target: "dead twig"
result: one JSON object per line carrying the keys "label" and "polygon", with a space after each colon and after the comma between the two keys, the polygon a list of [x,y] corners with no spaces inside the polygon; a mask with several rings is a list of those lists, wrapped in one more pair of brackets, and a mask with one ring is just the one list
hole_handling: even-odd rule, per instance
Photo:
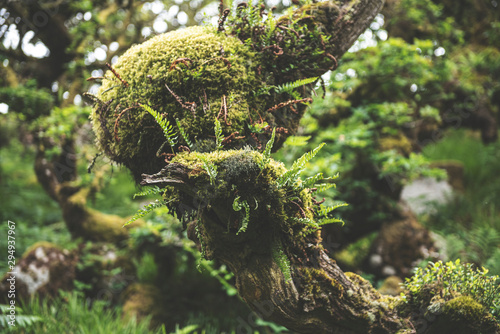
{"label": "dead twig", "polygon": [[189,67],[189,65],[188,60],[191,64],[192,62],[193,61],[189,58],[179,58],[173,61],[169,69],[169,71],[172,71],[174,69],[180,70],[180,68],[176,66],[177,64],[182,63],[187,67]]}
{"label": "dead twig", "polygon": [[184,109],[191,111],[194,117],[196,117],[195,111],[196,107],[197,106],[195,102],[183,102],[181,98],[170,89],[166,83],[165,82],[165,86],[170,93],[176,100],[181,106]]}
{"label": "dead twig", "polygon": [[117,142],[121,141],[120,140],[118,137],[118,133],[119,121],[126,111],[139,107],[137,106],[131,106],[133,107],[129,107],[121,111],[119,115],[117,117],[115,121],[114,128],[114,137]]}
{"label": "dead twig", "polygon": [[106,65],[108,68],[114,75],[125,87],[129,87],[129,85],[127,81],[121,78],[121,77],[111,65],[112,64],[106,63]]}
{"label": "dead twig", "polygon": [[[273,112],[279,109],[298,103],[312,102],[312,99],[310,98],[303,98],[305,99],[295,100],[291,100],[284,102],[282,102],[266,110],[266,112]],[[297,112],[295,111],[294,111],[295,113]]]}

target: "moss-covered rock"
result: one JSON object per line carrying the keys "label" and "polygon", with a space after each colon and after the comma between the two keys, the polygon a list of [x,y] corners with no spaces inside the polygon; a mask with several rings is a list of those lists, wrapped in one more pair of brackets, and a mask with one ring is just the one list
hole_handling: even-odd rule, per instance
{"label": "moss-covered rock", "polygon": [[435,252],[435,246],[428,230],[423,227],[416,219],[412,213],[406,211],[404,219],[385,223],[382,227],[377,237],[374,241],[371,246],[370,254],[367,258],[365,265],[367,271],[375,274],[380,277],[386,277],[396,275],[403,278],[409,275],[412,268],[420,261],[431,257]]}
{"label": "moss-covered rock", "polygon": [[73,282],[75,278],[75,270],[78,257],[75,253],[62,249],[54,244],[46,242],[40,242],[29,247],[17,264],[12,274],[7,273],[0,282],[0,289],[2,298],[7,298],[8,291],[12,290],[10,282],[6,280],[15,276],[15,298],[26,299],[36,294],[45,297],[53,297],[57,296],[59,290],[69,290],[73,289]]}

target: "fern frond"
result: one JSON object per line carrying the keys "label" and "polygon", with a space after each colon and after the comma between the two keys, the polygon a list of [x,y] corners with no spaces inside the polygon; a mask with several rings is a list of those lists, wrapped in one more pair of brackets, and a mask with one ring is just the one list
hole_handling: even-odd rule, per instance
{"label": "fern frond", "polygon": [[215,185],[215,183],[217,175],[217,166],[216,166],[210,161],[205,157],[203,155],[201,158],[203,162],[203,167],[204,169],[207,173],[210,179],[210,183],[213,185]]}
{"label": "fern frond", "polygon": [[250,215],[250,207],[247,201],[245,200],[240,200],[240,196],[238,196],[234,199],[233,204],[233,210],[237,212],[242,210],[243,208],[245,211],[245,213],[243,217],[241,222],[240,227],[236,234],[237,235],[242,232],[245,232],[248,226]]}
{"label": "fern frond", "polygon": [[263,170],[270,160],[270,156],[271,152],[275,139],[275,134],[276,128],[274,128],[270,139],[267,143],[264,151],[262,155],[262,161],[260,165],[260,169]]}
{"label": "fern frond", "polygon": [[340,207],[343,207],[349,205],[346,203],[339,203],[335,205],[328,207],[321,206],[321,207],[317,214],[319,217],[323,217],[328,215],[331,212]]}
{"label": "fern frond", "polygon": [[156,201],[146,205],[142,208],[143,209],[138,210],[134,216],[123,225],[123,227],[124,227],[139,219],[143,217],[154,210],[161,207],[165,205],[165,203],[158,201],[160,200],[154,200]]}
{"label": "fern frond", "polygon": [[160,113],[153,109],[149,106],[144,104],[140,104],[141,107],[154,117],[155,121],[159,124],[162,129],[167,140],[172,149],[172,153],[174,147],[177,143],[177,139],[178,139],[177,135],[173,127],[168,120],[168,119],[162,117]]}
{"label": "fern frond", "polygon": [[321,226],[333,223],[341,223],[342,225],[342,227],[345,223],[342,219],[336,218],[326,218],[318,221],[318,226]]}
{"label": "fern frond", "polygon": [[137,197],[143,196],[154,195],[165,191],[165,188],[160,188],[157,186],[153,186],[155,187],[149,187],[142,191],[134,194],[133,197],[135,199]]}
{"label": "fern frond", "polygon": [[318,223],[308,218],[304,218],[302,217],[300,218],[294,217],[291,218],[295,223],[309,226],[315,228],[319,227]]}
{"label": "fern frond", "polygon": [[309,188],[316,184],[319,181],[324,179],[323,174],[324,173],[317,173],[316,175],[306,178],[303,182],[301,186],[303,187],[301,188]]}
{"label": "fern frond", "polygon": [[307,142],[310,140],[311,136],[289,136],[285,141],[284,145],[288,146],[301,147],[307,145]]}
{"label": "fern frond", "polygon": [[326,143],[321,143],[320,145],[311,151],[305,154],[295,161],[290,169],[278,178],[277,183],[278,187],[280,188],[288,184],[292,184],[296,182],[298,176],[303,170],[308,161],[312,159],[325,144]]}
{"label": "fern frond", "polygon": [[336,188],[336,184],[332,183],[321,183],[323,184],[316,185],[317,192],[320,193],[325,191],[331,188]]}
{"label": "fern frond", "polygon": [[192,150],[193,145],[186,133],[184,129],[180,123],[180,122],[176,117],[175,122],[176,120],[176,124],[182,137],[188,146],[190,150],[191,148]]}
{"label": "fern frond", "polygon": [[273,260],[276,262],[284,276],[286,282],[290,282],[291,280],[291,269],[290,262],[288,258],[283,249],[283,247],[280,241],[276,239],[273,243],[273,244],[271,248]]}
{"label": "fern frond", "polygon": [[222,134],[222,130],[220,122],[216,117],[215,122],[215,128],[216,146],[216,150],[218,150],[222,149],[222,142],[224,138]]}
{"label": "fern frond", "polygon": [[275,92],[278,94],[285,93],[289,93],[289,94],[295,89],[305,85],[310,84],[318,80],[318,77],[314,77],[310,78],[300,79],[293,82],[287,83],[286,83],[275,88]]}

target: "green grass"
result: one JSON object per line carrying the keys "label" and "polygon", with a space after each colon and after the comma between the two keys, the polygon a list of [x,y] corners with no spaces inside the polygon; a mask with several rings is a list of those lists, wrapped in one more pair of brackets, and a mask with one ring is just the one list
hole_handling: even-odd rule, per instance
{"label": "green grass", "polygon": [[91,303],[80,294],[76,293],[61,293],[61,297],[55,299],[51,301],[47,299],[39,300],[36,298],[22,305],[21,304],[22,314],[26,316],[36,317],[34,322],[29,325],[3,328],[2,332],[9,333],[40,333],[95,334],[121,333],[126,334],[143,333],[154,334],[167,332],[162,328],[150,330],[150,319],[147,318],[139,322],[132,318],[129,320],[122,320],[122,310],[118,308],[109,308],[106,302],[96,300]]}
{"label": "green grass", "polygon": [[465,190],[463,194],[458,193],[452,201],[447,204],[438,206],[435,214],[422,216],[421,220],[426,226],[436,233],[442,236],[445,242],[445,252],[448,260],[459,258],[466,262],[471,262],[488,268],[492,274],[500,274],[500,143],[498,142],[485,146],[475,133],[460,130],[447,133],[444,139],[435,144],[425,148],[423,154],[433,160],[442,160],[451,159],[461,161],[464,166],[464,182]]}

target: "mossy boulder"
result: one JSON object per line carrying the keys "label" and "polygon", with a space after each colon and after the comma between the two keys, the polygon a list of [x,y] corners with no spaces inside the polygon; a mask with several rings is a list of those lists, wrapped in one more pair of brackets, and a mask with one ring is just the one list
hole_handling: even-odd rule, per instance
{"label": "mossy boulder", "polygon": [[48,242],[38,242],[28,248],[16,265],[15,269],[10,271],[15,273],[13,274],[6,273],[0,283],[1,297],[6,298],[10,287],[9,278],[15,276],[15,293],[17,298],[25,300],[36,294],[45,297],[53,297],[58,296],[58,291],[63,289],[67,291],[73,289],[73,284],[75,277],[76,264],[78,260],[78,256],[73,252],[62,249],[56,245]]}
{"label": "mossy boulder", "polygon": [[409,276],[413,267],[417,265],[420,260],[431,258],[436,259],[436,248],[428,230],[419,223],[411,212],[405,212],[404,219],[388,222],[383,225],[377,237],[372,244],[370,252],[365,262],[365,268],[368,272],[373,273],[379,277],[398,276],[402,278]]}

